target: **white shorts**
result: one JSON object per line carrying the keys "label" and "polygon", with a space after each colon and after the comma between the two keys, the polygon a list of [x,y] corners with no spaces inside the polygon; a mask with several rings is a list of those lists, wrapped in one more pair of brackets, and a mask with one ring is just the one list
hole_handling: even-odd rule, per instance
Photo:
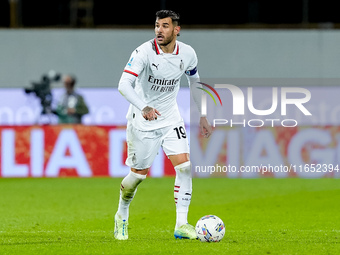
{"label": "white shorts", "polygon": [[149,168],[152,164],[155,158],[158,153],[160,146],[167,156],[180,154],[185,153],[189,153],[188,136],[187,138],[184,122],[182,121],[175,125],[169,126],[163,128],[150,131],[142,131],[135,128],[132,124],[128,122],[127,127],[127,133],[126,131],[128,150],[128,156],[125,163],[131,168],[140,169],[144,169]]}

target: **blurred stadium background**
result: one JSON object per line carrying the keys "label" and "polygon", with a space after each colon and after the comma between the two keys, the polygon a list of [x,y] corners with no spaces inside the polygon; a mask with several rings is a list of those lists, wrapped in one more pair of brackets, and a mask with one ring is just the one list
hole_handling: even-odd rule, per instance
{"label": "blurred stadium background", "polygon": [[[68,0],[0,0],[0,254],[278,254],[340,254],[339,171],[329,171],[340,166],[340,71],[340,18],[337,0],[275,0],[194,1],[164,0],[146,1]],[[189,213],[189,223],[194,224],[202,215],[215,214],[226,223],[226,237],[217,245],[173,238],[175,207],[173,196],[174,170],[166,156],[160,151],[150,171],[150,177],[171,176],[166,178],[149,178],[138,188],[138,192],[130,207],[128,242],[119,242],[113,238],[114,223],[113,218],[118,203],[120,182],[130,169],[123,164],[127,155],[125,137],[127,102],[117,91],[118,81],[132,51],[142,43],[154,37],[154,13],[160,9],[171,9],[180,13],[182,22],[180,40],[193,46],[198,54],[200,75],[205,82],[215,81],[239,85],[243,90],[248,86],[259,88],[253,104],[270,108],[271,88],[283,86],[306,87],[311,91],[312,98],[306,106],[314,115],[308,119],[291,111],[287,117],[300,120],[298,127],[228,128],[215,131],[209,140],[200,141],[194,145],[196,158],[191,152],[192,164],[247,165],[257,166],[271,164],[302,167],[302,171],[266,173],[220,173],[194,172],[193,184],[194,190]],[[90,111],[83,119],[83,125],[57,124],[57,117],[40,114],[42,109],[39,99],[34,95],[25,93],[23,89],[32,87],[32,82],[38,82],[51,70],[64,74],[75,74],[78,80],[76,89],[83,95]],[[198,137],[196,129],[190,123],[190,105],[187,81],[183,78],[178,98],[178,104],[186,125],[188,136]],[[63,92],[63,82],[52,82],[53,108]],[[312,172],[311,164],[326,164],[326,171]],[[38,177],[104,177],[100,178],[42,178]]]}
{"label": "blurred stadium background", "polygon": [[[306,137],[301,146],[301,154],[307,150],[312,156],[304,157],[305,163],[340,163],[340,147],[338,148],[338,132],[340,106],[337,101],[340,58],[340,34],[338,30],[340,23],[336,2],[327,0],[296,0],[280,1],[258,0],[193,2],[189,1],[127,1],[119,2],[99,0],[55,0],[51,1],[1,0],[0,5],[0,85],[1,177],[52,176],[124,176],[129,169],[123,164],[126,156],[125,133],[125,114],[129,103],[116,90],[122,70],[131,53],[137,46],[153,37],[154,13],[160,9],[171,9],[180,13],[182,24],[180,40],[193,46],[199,58],[199,70],[202,78],[243,79],[268,79],[262,85],[279,85],[270,82],[279,79],[296,79],[296,84],[313,85],[316,90],[313,95],[321,95],[320,91],[327,91],[326,95],[315,101],[315,108],[324,110],[317,116],[322,122],[301,122],[302,126],[315,132]],[[73,73],[78,77],[77,89],[84,95],[91,112],[84,117],[83,125],[65,126],[56,124],[56,117],[48,121],[51,125],[38,125],[45,123],[40,117],[41,107],[36,96],[24,94],[24,88],[30,87],[32,82],[37,81],[50,70],[54,70],[62,74]],[[290,164],[287,150],[293,137],[300,132],[298,127],[288,132],[272,128],[271,132],[284,163]],[[151,176],[173,175],[174,171],[164,155],[160,152],[151,171]],[[187,126],[190,119],[190,105],[185,98],[190,94],[184,79],[178,101]],[[54,103],[62,92],[62,83],[52,83]],[[252,147],[256,133],[254,137],[240,147]],[[313,138],[321,134],[328,138],[322,142]],[[317,176],[340,176],[334,173],[324,173]],[[317,132],[313,125],[319,125]]]}

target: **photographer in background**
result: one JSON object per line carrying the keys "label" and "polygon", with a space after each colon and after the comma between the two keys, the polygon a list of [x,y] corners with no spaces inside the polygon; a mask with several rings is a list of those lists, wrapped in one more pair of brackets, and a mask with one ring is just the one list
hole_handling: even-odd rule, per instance
{"label": "photographer in background", "polygon": [[69,123],[72,124],[81,124],[81,120],[83,115],[90,113],[83,97],[74,90],[76,82],[76,77],[72,75],[67,75],[63,77],[64,86],[66,91],[65,92],[60,99],[56,111],[59,120],[57,121],[61,124]]}

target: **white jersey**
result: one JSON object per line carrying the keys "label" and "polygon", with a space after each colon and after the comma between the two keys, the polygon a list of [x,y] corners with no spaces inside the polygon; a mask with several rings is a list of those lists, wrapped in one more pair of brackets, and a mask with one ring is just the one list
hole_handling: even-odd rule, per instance
{"label": "white jersey", "polygon": [[179,90],[181,77],[184,73],[187,75],[194,75],[197,71],[197,57],[195,52],[192,47],[177,40],[173,53],[169,54],[163,52],[157,43],[155,38],[138,47],[131,55],[130,59],[123,71],[137,77],[134,90],[137,94],[147,105],[156,109],[160,112],[161,116],[157,116],[157,120],[149,121],[145,120],[140,110],[131,104],[128,111],[127,116],[128,121],[136,128],[143,131],[153,130],[172,125],[182,120],[178,108],[176,98]]}

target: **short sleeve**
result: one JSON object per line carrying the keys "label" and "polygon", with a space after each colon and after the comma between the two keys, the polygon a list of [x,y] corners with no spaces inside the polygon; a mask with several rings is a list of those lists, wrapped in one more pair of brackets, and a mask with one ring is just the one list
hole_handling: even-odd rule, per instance
{"label": "short sleeve", "polygon": [[133,51],[131,55],[129,60],[124,69],[124,72],[131,74],[137,77],[138,77],[143,70],[145,66],[146,60],[146,55],[142,49],[138,48],[137,49]]}
{"label": "short sleeve", "polygon": [[197,67],[198,61],[197,56],[194,50],[191,48],[192,49],[191,60],[189,65],[186,71],[185,72],[186,75],[191,76],[196,74],[197,72]]}

